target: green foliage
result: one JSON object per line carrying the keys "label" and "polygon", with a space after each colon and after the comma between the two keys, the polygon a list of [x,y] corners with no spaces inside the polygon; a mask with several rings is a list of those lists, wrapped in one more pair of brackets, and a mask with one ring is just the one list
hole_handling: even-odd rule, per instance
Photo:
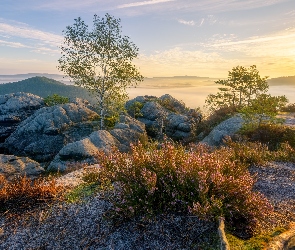
{"label": "green foliage", "polygon": [[98,157],[102,170],[101,181],[109,181],[118,185],[118,194],[114,202],[114,214],[119,214],[124,217],[128,217],[143,214],[149,215],[161,213],[175,213],[194,214],[201,218],[213,220],[220,216],[224,216],[229,223],[236,223],[235,217],[241,225],[245,222],[245,227],[254,228],[257,222],[265,218],[271,210],[271,206],[265,198],[259,193],[252,191],[254,181],[247,169],[246,161],[239,161],[234,150],[230,148],[223,148],[214,152],[204,146],[193,146],[187,150],[182,146],[164,142],[161,147],[153,146],[146,148],[140,144],[132,147],[132,152],[127,154],[114,151],[110,156],[100,152]]}
{"label": "green foliage", "polygon": [[247,240],[243,240],[238,238],[231,234],[227,233],[226,236],[232,250],[261,250],[266,249],[267,246],[270,241],[276,236],[286,231],[286,229],[284,228],[275,228],[273,232],[260,234]]}
{"label": "green foliage", "polygon": [[247,142],[249,141],[241,142],[235,142],[230,139],[229,138],[226,142],[226,146],[230,148],[229,149],[225,148],[219,149],[221,154],[223,150],[227,150],[231,151],[231,158],[229,158],[233,161],[238,161],[247,165],[255,164],[264,165],[265,163],[274,159],[274,155],[269,150],[267,146],[267,145],[257,142]]}
{"label": "green foliage", "polygon": [[272,150],[277,150],[283,142],[284,143],[288,143],[291,147],[295,148],[295,129],[287,126],[285,126],[278,124],[262,124],[261,126],[257,127],[249,126],[240,131],[240,134],[246,138],[248,140],[254,142],[260,142],[264,144],[268,145],[269,149]]}
{"label": "green foliage", "polygon": [[281,111],[286,112],[295,112],[295,103],[290,103],[285,106],[286,107],[281,108]]}
{"label": "green foliage", "polygon": [[57,94],[54,94],[45,98],[44,99],[44,103],[48,106],[53,106],[58,104],[62,104],[69,103],[69,99],[68,97],[64,97]]}
{"label": "green foliage", "polygon": [[260,94],[264,93],[268,90],[267,77],[261,78],[257,69],[255,65],[253,65],[248,68],[241,66],[234,67],[228,74],[228,79],[224,80],[219,80],[214,83],[219,84],[225,86],[218,89],[221,91],[216,94],[210,94],[205,101],[212,111],[223,107],[229,107],[240,108],[249,105],[251,100],[255,99]]}
{"label": "green foliage", "polygon": [[275,153],[274,151],[275,158],[273,158],[277,161],[286,162],[291,162],[295,163],[295,148],[290,146],[288,143],[282,143],[279,148]]}
{"label": "green foliage", "polygon": [[140,102],[136,101],[132,103],[128,109],[129,112],[132,116],[134,118],[142,117],[144,115],[141,112],[142,107],[143,109],[144,104]]}
{"label": "green foliage", "polygon": [[259,127],[263,124],[268,124],[281,122],[280,120],[276,118],[277,115],[280,109],[281,109],[285,106],[288,101],[286,97],[284,96],[272,96],[268,94],[261,94],[255,99],[251,100],[248,106],[243,107],[240,111],[243,115],[243,117],[245,120],[245,125],[248,127]]}
{"label": "green foliage", "polygon": [[117,106],[127,99],[126,86],[135,85],[138,81],[142,81],[143,78],[131,61],[138,56],[138,49],[129,39],[129,37],[121,35],[120,19],[116,19],[107,13],[104,17],[100,18],[94,14],[93,25],[93,29],[89,31],[88,27],[80,17],[76,19],[74,25],[66,27],[64,41],[64,45],[61,46],[62,55],[59,61],[59,69],[72,79],[76,85],[87,88],[97,99],[100,118],[101,116],[101,129],[104,128],[104,120],[105,116],[113,117],[117,115]]}
{"label": "green foliage", "polygon": [[84,183],[76,187],[65,195],[65,199],[68,203],[72,203],[81,202],[87,198],[90,197],[96,193],[99,189],[99,187],[97,183]]}

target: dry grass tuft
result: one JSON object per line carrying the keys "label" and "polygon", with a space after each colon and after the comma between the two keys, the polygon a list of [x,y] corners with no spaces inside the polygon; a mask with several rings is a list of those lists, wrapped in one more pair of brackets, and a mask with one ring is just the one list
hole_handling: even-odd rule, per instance
{"label": "dry grass tuft", "polygon": [[6,212],[8,211],[12,212],[16,212],[34,208],[42,204],[51,202],[60,198],[63,191],[64,191],[64,187],[57,184],[55,179],[51,177],[44,178],[40,178],[33,180],[30,179],[25,176],[21,177],[15,177],[12,181],[8,182],[4,176],[0,175],[0,212]]}

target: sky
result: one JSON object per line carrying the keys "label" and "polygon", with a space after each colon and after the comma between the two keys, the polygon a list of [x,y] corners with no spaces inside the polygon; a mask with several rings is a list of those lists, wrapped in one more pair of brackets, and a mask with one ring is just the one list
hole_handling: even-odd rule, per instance
{"label": "sky", "polygon": [[222,78],[227,76],[229,70],[238,65],[246,67],[256,65],[262,76],[274,77],[295,75],[295,0],[82,0],[0,0],[0,74],[47,73],[60,73],[57,68],[60,55],[60,47],[63,42],[63,30],[69,25],[73,24],[75,18],[80,17],[91,27],[94,14],[102,17],[107,13],[121,19],[122,31],[123,35],[129,36],[139,49],[139,56],[134,62],[144,77],[174,76],[202,76]]}

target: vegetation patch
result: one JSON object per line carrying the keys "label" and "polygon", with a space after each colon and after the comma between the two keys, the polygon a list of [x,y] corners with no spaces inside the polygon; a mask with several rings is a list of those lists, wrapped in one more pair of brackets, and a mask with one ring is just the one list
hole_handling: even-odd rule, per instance
{"label": "vegetation patch", "polygon": [[260,221],[267,217],[272,208],[270,204],[262,194],[252,191],[254,180],[247,169],[247,161],[240,160],[235,151],[229,147],[214,151],[203,145],[186,148],[165,141],[161,146],[150,145],[147,149],[141,145],[133,146],[130,154],[114,151],[110,156],[100,151],[98,158],[102,167],[101,182],[107,181],[118,185],[118,194],[114,201],[114,215],[119,215],[125,218],[144,214],[149,215],[171,213],[177,213],[197,216],[207,220],[216,220],[220,215],[224,217],[234,231],[238,225],[249,234],[253,233]]}
{"label": "vegetation patch", "polygon": [[274,150],[275,150],[279,149],[282,143],[288,143],[291,147],[295,148],[295,129],[287,126],[285,126],[278,124],[264,124],[258,127],[244,127],[240,132],[240,134],[246,138],[248,140],[254,142],[260,142],[264,144],[268,145],[269,149]]}
{"label": "vegetation patch", "polygon": [[269,233],[266,233],[255,236],[250,239],[246,240],[243,240],[229,233],[226,234],[229,243],[232,250],[261,250],[266,249],[267,246],[270,241],[276,236],[286,231],[286,229],[284,228],[275,228],[273,232]]}
{"label": "vegetation patch", "polygon": [[18,212],[36,207],[42,204],[51,202],[60,198],[62,193],[65,189],[61,186],[57,185],[56,180],[50,177],[33,180],[30,179],[25,176],[23,177],[17,177],[10,182],[7,181],[4,177],[0,175],[0,212],[10,211],[14,212]]}
{"label": "vegetation patch", "polygon": [[45,98],[44,99],[44,103],[48,106],[53,106],[58,104],[62,104],[69,103],[70,99],[67,97],[61,96],[57,94],[54,94]]}
{"label": "vegetation patch", "polygon": [[92,196],[94,194],[99,190],[99,185],[96,183],[84,183],[76,187],[65,195],[65,199],[68,203],[72,203],[81,202],[87,198]]}

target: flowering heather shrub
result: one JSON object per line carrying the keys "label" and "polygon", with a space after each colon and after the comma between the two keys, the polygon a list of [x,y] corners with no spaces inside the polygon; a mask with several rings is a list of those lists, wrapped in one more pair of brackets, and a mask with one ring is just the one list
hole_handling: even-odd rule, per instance
{"label": "flowering heather shrub", "polygon": [[225,152],[228,151],[227,154],[232,156],[230,156],[232,161],[236,160],[242,163],[248,164],[258,164],[263,165],[267,162],[273,160],[274,160],[274,154],[268,149],[267,145],[263,144],[259,142],[250,142],[246,141],[242,142],[234,142],[229,138],[226,142],[226,147],[221,148],[218,153],[222,154],[224,150]]}
{"label": "flowering heather shrub", "polygon": [[61,192],[63,191],[63,187],[57,185],[55,180],[49,178],[45,179],[41,178],[40,179],[32,180],[26,177],[16,177],[13,181],[9,182],[3,177],[5,176],[0,175],[0,212],[7,210],[11,210],[16,211],[23,208],[31,208],[41,203],[48,202],[58,197]]}
{"label": "flowering heather shrub", "polygon": [[179,145],[164,142],[160,148],[152,146],[146,150],[141,144],[132,147],[132,151],[128,154],[115,151],[110,155],[106,155],[102,152],[99,153],[98,158],[102,167],[102,179],[110,180],[118,186],[118,195],[114,201],[115,211],[126,217],[143,214],[174,213],[192,214],[205,219],[215,219],[220,216],[224,216],[228,222],[235,224],[235,218],[242,220],[248,226],[253,227],[271,211],[271,204],[259,193],[252,191],[254,181],[247,169],[247,164],[237,160],[232,160],[235,154],[231,148],[223,148],[219,151],[212,151],[207,147],[202,145],[192,147],[188,150]]}
{"label": "flowering heather shrub", "polygon": [[275,152],[273,152],[274,158],[274,160],[278,161],[289,162],[294,162],[295,164],[295,148],[290,146],[288,143],[283,143],[279,146],[281,147]]}

